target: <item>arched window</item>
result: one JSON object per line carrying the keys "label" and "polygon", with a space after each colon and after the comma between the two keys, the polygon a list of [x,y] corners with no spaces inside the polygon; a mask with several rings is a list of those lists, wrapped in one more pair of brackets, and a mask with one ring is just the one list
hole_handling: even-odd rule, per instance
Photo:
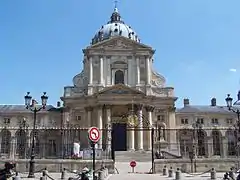
{"label": "arched window", "polygon": [[124,75],[123,71],[119,70],[118,69],[115,73],[115,84],[124,84]]}
{"label": "arched window", "polygon": [[10,131],[6,130],[8,129],[3,129],[5,130],[2,130],[1,134],[2,138],[1,145],[1,153],[6,154],[8,154],[10,152],[10,148],[11,144],[10,145],[11,139],[11,135]]}
{"label": "arched window", "polygon": [[201,156],[205,156],[206,155],[205,146],[205,138],[206,138],[205,134],[203,130],[199,130],[197,131],[198,145],[198,155]]}
{"label": "arched window", "polygon": [[229,130],[226,132],[226,136],[228,141],[228,154],[229,156],[233,156],[237,154],[236,151],[236,146],[237,146],[236,142],[236,138],[234,132],[235,131]]}
{"label": "arched window", "polygon": [[221,155],[220,152],[220,139],[221,135],[220,135],[219,131],[214,130],[213,132],[212,130],[213,144],[213,155]]}
{"label": "arched window", "polygon": [[26,133],[23,129],[19,129],[16,134],[16,138],[17,142],[16,152],[19,156],[19,158],[25,158],[26,156],[26,150],[27,140]]}

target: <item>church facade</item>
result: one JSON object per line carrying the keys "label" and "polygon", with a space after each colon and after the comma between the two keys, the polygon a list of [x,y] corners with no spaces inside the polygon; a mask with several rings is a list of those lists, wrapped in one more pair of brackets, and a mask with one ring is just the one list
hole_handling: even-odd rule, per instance
{"label": "church facade", "polygon": [[[189,158],[191,153],[203,158],[210,158],[214,156],[229,157],[236,157],[236,140],[233,135],[233,129],[237,117],[224,106],[218,106],[214,97],[210,105],[202,106],[191,106],[188,99],[184,99],[184,107],[179,109],[174,108],[177,98],[174,93],[174,88],[166,86],[165,78],[154,70],[153,58],[155,50],[151,47],[142,43],[136,32],[122,20],[117,8],[115,8],[108,23],[102,26],[95,35],[90,45],[83,50],[83,70],[73,78],[73,85],[64,87],[64,93],[61,98],[64,108],[57,108],[53,106],[47,106],[46,110],[39,112],[37,116],[36,153],[38,158],[59,158],[68,156],[71,152],[71,146],[75,141],[79,141],[82,148],[88,148],[89,144],[87,136],[87,128],[95,126],[101,130],[101,137],[97,148],[105,150],[111,147],[112,139],[115,143],[115,151],[150,151],[152,147],[152,138],[154,138],[154,148],[167,153],[173,158]],[[26,158],[29,153],[33,128],[32,113],[27,110],[24,105],[0,105],[1,130],[1,158]],[[151,127],[155,128],[155,136],[151,136]],[[114,133],[110,133],[112,129]]]}

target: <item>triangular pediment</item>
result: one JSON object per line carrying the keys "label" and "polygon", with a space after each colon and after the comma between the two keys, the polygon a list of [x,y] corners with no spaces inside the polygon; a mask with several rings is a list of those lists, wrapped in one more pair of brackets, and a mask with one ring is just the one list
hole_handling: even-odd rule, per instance
{"label": "triangular pediment", "polygon": [[109,49],[113,50],[117,50],[121,49],[121,50],[125,49],[129,50],[134,49],[134,50],[139,49],[143,50],[143,49],[151,51],[155,52],[154,51],[151,47],[146,45],[132,40],[125,37],[120,36],[116,36],[109,39],[105,40],[93,45],[86,48],[87,49],[105,49],[105,50]]}
{"label": "triangular pediment", "polygon": [[129,87],[122,84],[119,84],[109,87],[106,88],[97,93],[97,94],[106,95],[104,94],[108,95],[112,94],[113,95],[132,95],[130,94],[135,95],[144,95],[144,93],[140,91]]}

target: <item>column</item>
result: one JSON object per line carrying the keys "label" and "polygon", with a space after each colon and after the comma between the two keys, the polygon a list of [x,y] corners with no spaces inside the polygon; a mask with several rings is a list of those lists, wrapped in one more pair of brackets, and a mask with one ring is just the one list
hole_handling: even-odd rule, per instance
{"label": "column", "polygon": [[87,115],[87,125],[86,123],[87,128],[90,128],[92,123],[92,112],[93,108],[89,106],[90,107],[86,107]]}
{"label": "column", "polygon": [[89,57],[89,76],[88,91],[88,95],[91,95],[93,92],[93,86],[92,88],[93,80],[93,70],[92,57]]}
{"label": "column", "polygon": [[99,84],[101,85],[105,84],[103,82],[103,58],[101,55],[99,58],[100,61],[99,66],[100,64],[99,70],[100,74],[99,75],[100,79]]}
{"label": "column", "polygon": [[[170,145],[170,149],[176,151],[180,154],[180,148],[177,144],[177,140],[176,133],[177,133],[175,128],[176,126],[175,111],[175,107],[170,107],[168,110],[168,117],[169,127],[172,127],[168,130],[170,130],[169,141]],[[165,141],[167,138],[166,136],[166,138]]]}
{"label": "column", "polygon": [[93,81],[93,70],[92,57],[89,57],[89,84],[92,85]]}
{"label": "column", "polygon": [[132,85],[132,69],[131,71],[132,65],[132,59],[128,59],[128,74],[127,72],[128,76],[128,85]]}
{"label": "column", "polygon": [[98,118],[97,125],[100,131],[100,139],[98,143],[98,148],[101,149],[102,149],[102,136],[103,132],[102,134],[103,126],[102,111],[102,106],[99,106],[98,112],[98,116],[97,120]]}
{"label": "column", "polygon": [[[128,141],[128,151],[134,151],[135,149],[135,130],[134,128],[135,124],[133,123],[133,124],[128,126],[128,139],[127,137]],[[128,118],[136,118],[134,117],[135,115],[133,112],[131,115],[131,112]],[[133,111],[133,110],[130,106],[128,110],[129,112]],[[135,120],[131,120],[133,119],[129,120],[129,121],[133,122],[132,121],[135,122]]]}
{"label": "column", "polygon": [[106,106],[106,116],[107,132],[107,140],[106,138],[107,143],[106,141],[107,147],[106,145],[107,152],[110,152],[111,150],[111,139],[112,141],[111,133],[112,129],[111,118],[111,106]]}
{"label": "column", "polygon": [[152,112],[154,111],[154,107],[152,106],[147,106],[146,108],[147,114],[147,118],[149,123],[149,127],[147,133],[147,149],[149,152],[152,148],[152,137],[151,130],[153,126],[152,117]]}
{"label": "column", "polygon": [[143,118],[142,111],[143,105],[141,104],[139,105],[138,106],[138,118],[139,122],[138,129],[137,135],[138,133],[138,144],[137,142],[138,146],[138,150],[143,150]]}
{"label": "column", "polygon": [[221,157],[223,158],[227,158],[228,156],[228,141],[227,137],[222,137],[222,148],[220,148],[221,150]]}
{"label": "column", "polygon": [[136,81],[137,79],[136,84],[137,85],[141,84],[140,83],[140,62],[139,57],[136,57],[136,66],[137,70],[136,68],[137,75],[136,73],[137,76]]}
{"label": "column", "polygon": [[208,158],[211,158],[213,155],[213,140],[211,136],[207,136],[205,141],[207,142],[208,152]]}
{"label": "column", "polygon": [[149,85],[150,85],[150,77],[151,79],[150,74],[151,71],[150,66],[150,61],[149,57],[146,57],[146,84]]}

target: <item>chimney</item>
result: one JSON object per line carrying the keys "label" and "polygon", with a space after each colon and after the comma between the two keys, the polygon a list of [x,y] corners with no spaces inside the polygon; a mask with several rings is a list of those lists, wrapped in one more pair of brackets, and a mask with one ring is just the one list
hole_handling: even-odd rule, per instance
{"label": "chimney", "polygon": [[185,107],[189,105],[189,99],[185,99],[183,100],[184,106]]}
{"label": "chimney", "polygon": [[216,98],[212,98],[211,101],[211,106],[216,106]]}
{"label": "chimney", "polygon": [[57,107],[60,107],[61,105],[60,101],[57,102]]}

